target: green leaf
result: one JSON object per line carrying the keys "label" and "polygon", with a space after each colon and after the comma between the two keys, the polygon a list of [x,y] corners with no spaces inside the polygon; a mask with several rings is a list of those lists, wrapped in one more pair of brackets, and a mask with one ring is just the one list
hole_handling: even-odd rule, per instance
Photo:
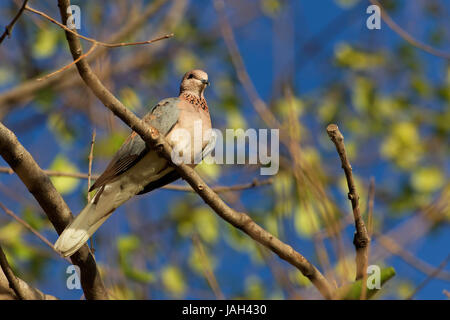
{"label": "green leaf", "polygon": [[358,50],[349,45],[344,43],[337,46],[335,50],[336,63],[340,66],[346,67],[357,70],[368,70],[372,69],[377,68],[385,64],[386,59],[383,53],[375,53],[365,52],[361,50]]}
{"label": "green leaf", "polygon": [[210,179],[216,179],[220,176],[221,170],[220,165],[216,163],[210,163],[213,161],[210,157],[212,156],[208,155],[207,159],[208,161],[207,162],[203,161],[199,164],[197,165],[196,170],[201,174],[199,175],[205,176]]}
{"label": "green leaf", "polygon": [[294,221],[294,225],[296,230],[298,234],[306,238],[310,238],[316,233],[317,233],[320,228],[320,221],[318,217],[318,213],[314,209],[312,204],[307,203],[299,206],[295,212]]}
{"label": "green leaf", "polygon": [[273,189],[277,200],[275,208],[276,215],[287,216],[291,216],[294,205],[293,202],[292,193],[294,185],[293,176],[286,172],[282,171],[277,174],[274,178],[273,183]]}
{"label": "green leaf", "polygon": [[[75,190],[78,185],[79,185],[80,181],[79,179],[68,177],[50,177],[51,180],[57,190],[62,194],[67,194]],[[57,155],[50,166],[50,170],[59,171],[69,173],[78,173],[79,171],[77,167],[72,163],[70,162],[68,158],[61,154]]]}
{"label": "green leaf", "polygon": [[240,111],[234,109],[227,112],[227,128],[236,130],[237,129],[243,129],[247,127],[247,124],[245,119]]}
{"label": "green leaf", "polygon": [[432,192],[437,190],[443,186],[444,182],[444,178],[445,174],[442,171],[435,167],[427,167],[423,168],[419,168],[412,173],[411,180],[411,184],[414,189],[419,192],[426,193]]}
{"label": "green leaf", "polygon": [[275,109],[279,115],[280,115],[284,118],[294,117],[296,119],[298,118],[304,113],[305,109],[305,105],[303,101],[299,98],[294,96],[290,99],[282,98],[275,103]]}
{"label": "green leaf", "polygon": [[276,17],[281,10],[282,5],[280,1],[281,0],[262,0],[261,3],[261,9],[264,14],[270,17]]}
{"label": "green leaf", "polygon": [[20,238],[21,234],[22,234],[23,228],[19,223],[14,222],[10,222],[0,228],[0,241],[6,243],[10,243],[16,239]]}
{"label": "green leaf", "polygon": [[200,252],[200,248],[197,246],[192,246],[191,253],[189,259],[189,264],[192,269],[197,273],[200,275],[204,274],[206,268],[212,269],[213,271],[217,264],[214,258],[210,254],[205,246],[203,246],[203,251],[204,255]]}
{"label": "green leaf", "polygon": [[175,67],[176,71],[180,74],[184,74],[186,72],[195,68],[201,68],[202,66],[199,59],[190,51],[186,50],[181,50],[177,55],[175,59]]}
{"label": "green leaf", "polygon": [[26,206],[23,211],[23,219],[35,229],[38,230],[42,229],[47,223],[48,225],[48,219],[45,218],[34,211],[31,206]]}
{"label": "green leaf", "polygon": [[46,58],[52,56],[56,50],[56,47],[58,39],[58,34],[59,30],[52,27],[44,28],[38,30],[37,37],[32,49],[33,55],[38,58]]}
{"label": "green leaf", "polygon": [[142,105],[139,97],[133,89],[129,87],[124,87],[120,92],[120,99],[123,103],[123,104],[129,108],[129,109],[134,110],[138,109],[142,107]]}
{"label": "green leaf", "polygon": [[[340,288],[337,291],[338,296],[344,295],[344,300],[356,300],[360,299],[361,294],[361,290],[362,280],[358,280],[352,284],[347,285]],[[393,267],[390,267],[381,269],[380,281],[381,287],[390,279],[395,276],[396,272]],[[381,290],[377,289],[367,289],[366,294],[367,299],[371,298]]]}
{"label": "green leaf", "polygon": [[312,285],[311,281],[305,276],[297,269],[290,271],[288,275],[289,279],[294,283],[302,287],[307,287]]}
{"label": "green leaf", "polygon": [[144,270],[140,270],[134,266],[131,262],[133,260],[131,254],[139,248],[140,242],[139,238],[133,235],[128,236],[124,236],[120,237],[117,241],[117,245],[119,256],[119,262],[122,270],[127,277],[135,281],[143,283],[151,283],[155,281],[155,277],[154,273]]}
{"label": "green leaf", "polygon": [[[75,138],[75,133],[73,129],[69,125],[62,115],[59,113],[53,113],[49,115],[47,122],[49,128],[55,135],[58,140],[64,143],[69,144],[73,142]],[[53,95],[51,95],[46,98],[53,99]],[[50,105],[53,100],[49,100],[48,102]],[[45,109],[46,104],[43,104]]]}
{"label": "green leaf", "polygon": [[169,265],[162,270],[161,276],[162,282],[167,291],[176,297],[181,297],[185,293],[186,289],[186,285],[184,276],[181,271],[178,267]]}
{"label": "green leaf", "polygon": [[189,214],[189,218],[182,220],[178,222],[178,232],[183,236],[191,236],[194,232],[198,233],[203,240],[208,243],[213,243],[217,241],[218,237],[218,223],[217,219],[214,214],[211,210],[205,207],[199,207]]}
{"label": "green leaf", "polygon": [[354,82],[352,98],[352,102],[356,109],[361,111],[368,112],[373,104],[374,98],[374,83],[367,78],[363,77],[357,77]]}
{"label": "green leaf", "polygon": [[340,6],[347,9],[355,6],[360,0],[335,0],[336,3]]}
{"label": "green leaf", "polygon": [[137,298],[135,293],[130,289],[123,285],[113,285],[107,289],[110,293],[110,298],[114,300],[133,300]]}
{"label": "green leaf", "polygon": [[265,294],[264,286],[259,277],[255,276],[250,276],[246,278],[245,283],[246,287],[245,292],[246,290],[246,298],[259,300],[264,298]]}
{"label": "green leaf", "polygon": [[353,281],[355,278],[356,268],[354,259],[348,255],[338,260],[338,262],[335,267],[336,273],[341,280],[348,282]]}
{"label": "green leaf", "polygon": [[126,255],[137,249],[139,246],[140,241],[138,237],[133,235],[129,235],[131,236],[124,236],[120,237],[117,241],[117,247],[120,255]]}
{"label": "green leaf", "polygon": [[385,157],[392,160],[400,167],[405,169],[409,169],[416,165],[420,159],[422,154],[422,148],[419,133],[413,122],[402,121],[394,124],[387,138],[383,142],[381,146],[381,154]]}
{"label": "green leaf", "polygon": [[121,130],[119,130],[111,133],[97,140],[95,146],[95,150],[96,156],[102,157],[109,158],[114,155],[121,146],[127,137],[129,132]]}
{"label": "green leaf", "polygon": [[0,67],[0,85],[4,85],[13,80],[13,75],[14,70],[8,67]]}
{"label": "green leaf", "polygon": [[398,297],[403,300],[407,299],[410,295],[414,292],[415,288],[411,282],[407,281],[402,281],[397,285],[396,290],[396,292]]}

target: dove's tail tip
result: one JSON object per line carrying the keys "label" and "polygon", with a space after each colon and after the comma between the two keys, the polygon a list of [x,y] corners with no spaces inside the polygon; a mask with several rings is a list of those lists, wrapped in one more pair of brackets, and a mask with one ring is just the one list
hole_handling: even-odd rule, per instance
{"label": "dove's tail tip", "polygon": [[62,256],[67,257],[71,256],[83,246],[94,233],[98,228],[105,220],[96,221],[93,219],[95,212],[95,206],[91,202],[80,213],[66,228],[59,237],[54,246],[54,247]]}
{"label": "dove's tail tip", "polygon": [[62,233],[56,242],[54,246],[57,251],[64,257],[69,257],[81,248],[88,240],[92,234],[89,234],[88,230],[76,229],[69,227]]}

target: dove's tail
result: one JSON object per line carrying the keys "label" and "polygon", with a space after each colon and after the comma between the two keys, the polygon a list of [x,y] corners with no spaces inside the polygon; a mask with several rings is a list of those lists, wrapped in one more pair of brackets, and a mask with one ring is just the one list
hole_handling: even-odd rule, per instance
{"label": "dove's tail", "polygon": [[94,233],[106,220],[109,217],[113,210],[105,214],[100,210],[96,210],[98,205],[91,200],[80,213],[72,222],[69,226],[67,226],[54,245],[55,249],[61,253],[65,257],[70,256],[83,246]]}

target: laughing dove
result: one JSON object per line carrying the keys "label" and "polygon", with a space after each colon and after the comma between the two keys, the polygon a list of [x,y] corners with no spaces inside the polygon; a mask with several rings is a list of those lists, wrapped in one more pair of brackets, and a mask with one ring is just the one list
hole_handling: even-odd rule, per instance
{"label": "laughing dove", "polygon": [[[95,196],[63,232],[55,244],[55,249],[66,257],[71,255],[79,249],[118,207],[135,195],[146,193],[163,186],[176,180],[180,177],[176,170],[154,150],[147,148],[145,143],[138,134],[132,132],[115,155],[105,170],[95,182],[89,191],[97,189]],[[208,108],[204,95],[204,90],[209,83],[207,73],[201,70],[193,70],[186,73],[181,81],[179,97],[165,99],[159,102],[143,119],[163,135],[174,150],[172,154],[172,162],[175,156],[182,157],[182,161],[194,166],[213,149],[215,141]]]}

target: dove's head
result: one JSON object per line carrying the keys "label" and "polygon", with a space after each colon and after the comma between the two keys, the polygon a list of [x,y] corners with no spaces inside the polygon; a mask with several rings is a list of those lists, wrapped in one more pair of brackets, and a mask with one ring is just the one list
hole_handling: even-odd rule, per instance
{"label": "dove's head", "polygon": [[201,98],[203,98],[203,94],[206,86],[210,84],[208,80],[208,74],[202,70],[196,69],[186,72],[183,77],[180,88],[180,94],[187,93],[192,94]]}

